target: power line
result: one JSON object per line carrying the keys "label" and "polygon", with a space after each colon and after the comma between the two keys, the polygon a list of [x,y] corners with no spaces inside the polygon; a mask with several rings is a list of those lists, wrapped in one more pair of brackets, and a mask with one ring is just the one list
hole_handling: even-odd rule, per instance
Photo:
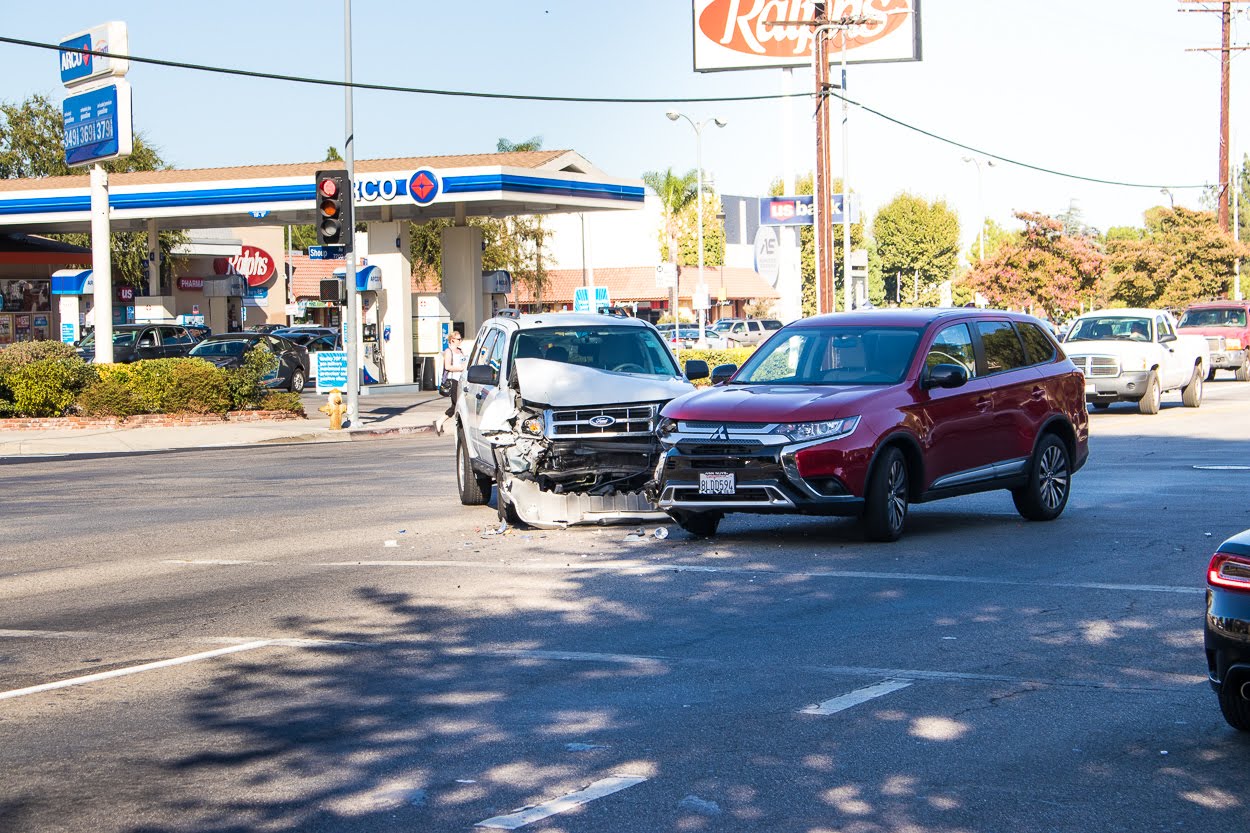
{"label": "power line", "polygon": [[[776,100],[787,98],[812,98],[814,93],[804,92],[741,96],[670,98],[585,97],[484,92],[411,87],[316,78],[265,72],[82,49],[64,49],[57,44],[0,36],[1,43],[59,52],[75,52],[88,55],[123,59],[137,63],[195,71],[304,84],[434,96],[565,103],[620,104],[719,103]],[[826,93],[887,121],[940,142],[1012,165],[1063,178],[1122,187],[1155,189],[1164,188],[1179,190],[1209,188],[1207,184],[1189,185],[1147,184],[1104,179],[1065,172],[1016,160],[954,140],[889,115],[852,99],[845,98],[830,88]]]}

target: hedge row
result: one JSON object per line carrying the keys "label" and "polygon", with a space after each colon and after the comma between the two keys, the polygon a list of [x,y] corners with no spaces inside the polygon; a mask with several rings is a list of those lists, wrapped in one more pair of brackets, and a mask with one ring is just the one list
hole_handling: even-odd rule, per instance
{"label": "hedge row", "polygon": [[260,380],[276,366],[276,358],[261,348],[250,351],[242,368],[227,371],[199,358],[145,360],[131,364],[94,365],[84,362],[70,345],[52,341],[22,343],[0,348],[0,416],[53,417],[69,415],[126,417],[141,414],[193,413],[204,414],[256,409],[285,410],[304,415],[298,395],[267,392]]}
{"label": "hedge row", "polygon": [[[745,347],[722,349],[692,349],[679,351],[678,356],[683,369],[687,361],[694,360],[701,360],[706,362],[710,371],[719,365],[726,364],[732,364],[740,366],[751,356],[755,347]],[[693,382],[698,386],[710,385],[710,379],[703,379]]]}

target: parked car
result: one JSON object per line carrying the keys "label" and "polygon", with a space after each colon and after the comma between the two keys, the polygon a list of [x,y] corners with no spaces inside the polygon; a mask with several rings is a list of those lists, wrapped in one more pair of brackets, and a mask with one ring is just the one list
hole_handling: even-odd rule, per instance
{"label": "parked car", "polygon": [[[146,359],[185,357],[198,341],[184,326],[172,324],[130,324],[132,325],[113,325],[113,363],[129,363]],[[96,350],[95,331],[84,336],[76,345],[76,351],[86,362],[94,361]]]}
{"label": "parked car", "polygon": [[1196,408],[1201,405],[1204,380],[1211,360],[1207,340],[1197,335],[1177,335],[1175,320],[1167,310],[1137,309],[1112,309],[1087,313],[1074,320],[1063,344],[1072,361],[1085,374],[1086,400],[1098,409],[1120,401],[1136,402],[1142,414],[1157,414],[1160,410],[1162,393],[1181,390],[1183,405]]}
{"label": "parked car", "polygon": [[206,359],[219,367],[234,369],[242,366],[247,352],[258,345],[268,350],[278,358],[278,367],[261,381],[266,388],[282,388],[298,393],[304,389],[308,375],[308,355],[304,349],[286,339],[269,334],[252,332],[237,332],[211,336],[197,344],[190,352],[189,356]]}
{"label": "parked car", "polygon": [[1204,642],[1210,683],[1217,696],[1221,711],[1229,725],[1241,731],[1250,731],[1250,530],[1246,530],[1223,542],[1210,560],[1207,572],[1206,610],[1204,630]]}
{"label": "parked car", "polygon": [[1250,301],[1217,301],[1194,304],[1187,308],[1180,318],[1177,330],[1179,334],[1200,335],[1206,339],[1210,352],[1210,363],[1206,378],[1208,382],[1214,379],[1216,371],[1220,369],[1233,371],[1237,381],[1250,381]]}
{"label": "parked car", "polygon": [[341,334],[324,335],[313,332],[287,330],[289,331],[281,331],[281,335],[305,350],[308,355],[308,377],[311,381],[317,377],[317,354],[321,352],[338,351],[344,351],[344,346]]}
{"label": "parked car", "polygon": [[870,540],[893,541],[902,535],[909,505],[974,492],[1009,489],[1018,512],[1028,520],[1054,520],[1067,505],[1072,475],[1084,465],[1088,452],[1088,421],[1082,376],[1040,322],[1022,314],[964,309],[919,309],[827,315],[786,325],[739,368],[725,364],[712,372],[713,387],[677,398],[664,407],[659,433],[667,453],[657,476],[658,506],[694,535],[712,535],[727,512],[794,513],[861,517]]}
{"label": "parked car", "polygon": [[267,324],[261,324],[251,325],[245,328],[244,332],[267,333],[273,333],[285,329],[290,325],[273,323]]}
{"label": "parked car", "polygon": [[723,349],[755,345],[763,342],[774,332],[782,327],[781,322],[774,319],[742,319],[731,318],[718,320],[711,328],[716,338],[716,346]]}
{"label": "parked car", "polygon": [[[649,322],[624,316],[567,313],[524,315],[509,310],[485,322],[477,334],[456,402],[456,463],[459,494],[463,505],[485,505],[495,484],[499,511],[536,527],[559,527],[576,523],[663,518],[644,489],[651,480],[662,451],[655,432],[660,408],[672,398],[693,389],[657,331]],[[690,363],[706,376],[706,363]]]}
{"label": "parked car", "polygon": [[663,324],[656,327],[672,349],[691,349],[697,344],[699,336],[699,329],[697,325],[683,324],[676,326],[672,324]]}

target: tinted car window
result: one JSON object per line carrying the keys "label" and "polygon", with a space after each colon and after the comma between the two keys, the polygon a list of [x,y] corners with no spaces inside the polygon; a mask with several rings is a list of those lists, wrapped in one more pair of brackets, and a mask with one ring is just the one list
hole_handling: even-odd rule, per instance
{"label": "tinted car window", "polygon": [[805,327],[793,329],[791,337],[782,340],[773,337],[764,349],[756,350],[733,380],[733,384],[816,384],[849,385],[897,384],[902,379],[909,365],[919,338],[919,330],[890,327]]}
{"label": "tinted car window", "polygon": [[1036,325],[1026,322],[1017,322],[1017,327],[1026,349],[1029,364],[1038,364],[1050,361],[1055,357],[1055,345],[1048,336]]}
{"label": "tinted car window", "polygon": [[764,320],[762,324],[765,331],[774,331],[780,329],[782,326],[781,322],[776,320]]}
{"label": "tinted car window", "polygon": [[977,330],[981,338],[985,357],[987,373],[997,373],[1025,366],[1027,362],[1022,345],[1011,323],[1003,321],[982,321],[976,323]]}
{"label": "tinted car window", "polygon": [[967,370],[969,378],[976,377],[976,365],[971,334],[966,324],[956,324],[943,329],[935,338],[926,357],[926,367],[931,368],[939,364],[955,364],[963,366]]}

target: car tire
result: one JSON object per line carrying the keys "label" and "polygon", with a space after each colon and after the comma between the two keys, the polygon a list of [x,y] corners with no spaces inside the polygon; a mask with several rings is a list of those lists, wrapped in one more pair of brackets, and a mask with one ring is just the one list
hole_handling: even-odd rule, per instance
{"label": "car tire", "polygon": [[[499,520],[513,526],[517,526],[522,522],[513,502],[506,500],[504,496],[506,491],[504,485],[506,476],[497,465],[495,472],[495,482],[499,487],[496,492],[496,506]],[[489,495],[489,484],[484,490],[485,494]]]}
{"label": "car tire", "polygon": [[1146,393],[1138,403],[1139,412],[1143,414],[1151,415],[1159,413],[1161,405],[1161,386],[1156,372],[1152,371],[1149,375],[1146,386],[1147,390]]}
{"label": "car tire", "polygon": [[306,383],[306,375],[302,369],[296,368],[292,373],[289,384],[289,390],[293,393],[300,393],[304,390]]}
{"label": "car tire", "polygon": [[1194,408],[1200,407],[1202,400],[1203,392],[1204,374],[1202,374],[1200,366],[1195,366],[1190,382],[1182,389],[1182,402],[1185,407]]}
{"label": "car tire", "polygon": [[1110,402],[1094,402],[1093,407],[1097,410],[1105,410],[1109,408],[1111,404]]}
{"label": "car tire", "polygon": [[1243,355],[1243,364],[1235,370],[1235,380],[1244,382],[1250,380],[1250,351]]}
{"label": "car tire", "polygon": [[490,479],[482,477],[473,468],[465,444],[463,431],[457,431],[456,452],[457,486],[462,505],[485,505],[489,502],[490,488]]}
{"label": "car tire", "polygon": [[714,536],[723,517],[723,513],[717,512],[700,512],[683,511],[671,513],[673,518],[681,528],[696,537],[704,538]]}
{"label": "car tire", "polygon": [[1070,456],[1066,444],[1055,434],[1046,434],[1040,440],[1028,468],[1028,480],[1025,486],[1012,491],[1013,502],[1020,515],[1030,521],[1048,521],[1056,519],[1064,511],[1070,492],[1072,471]]}
{"label": "car tire", "polygon": [[1240,696],[1241,683],[1245,682],[1244,678],[1235,683],[1226,677],[1219,690],[1219,702],[1222,715],[1230,726],[1240,731],[1250,731],[1250,701]]}
{"label": "car tire", "polygon": [[909,477],[906,461],[898,447],[890,446],[882,452],[869,477],[865,496],[866,502],[863,520],[866,536],[870,541],[889,542],[898,540],[903,533],[908,509],[909,487]]}
{"label": "car tire", "polygon": [[1207,372],[1205,380],[1208,382],[1214,381],[1216,372],[1216,368],[1212,367]]}

